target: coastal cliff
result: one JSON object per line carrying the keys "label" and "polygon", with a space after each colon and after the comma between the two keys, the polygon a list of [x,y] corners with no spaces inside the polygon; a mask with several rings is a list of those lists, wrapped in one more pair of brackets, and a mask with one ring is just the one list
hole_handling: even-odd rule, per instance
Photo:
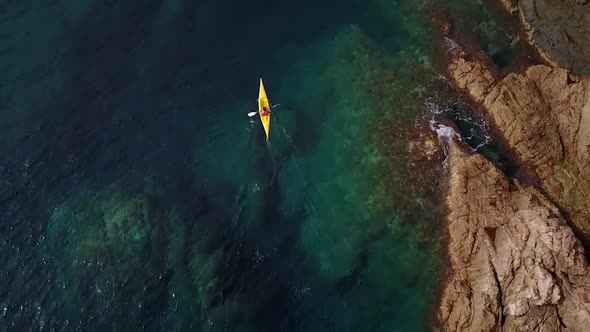
{"label": "coastal cliff", "polygon": [[443,293],[439,316],[446,331],[582,331],[590,322],[590,272],[583,248],[554,205],[534,188],[520,184],[517,180],[508,178],[489,161],[480,155],[464,151],[460,143],[452,141],[449,148],[449,165],[450,181],[447,202],[448,210],[449,251],[452,273]]}
{"label": "coastal cliff", "polygon": [[587,27],[578,23],[589,20],[590,3],[582,1],[553,1],[504,1],[503,5],[512,13],[518,13],[530,43],[537,49],[547,64],[534,65],[500,78],[491,61],[477,51],[466,51],[454,39],[444,38],[448,57],[448,76],[455,86],[466,94],[489,120],[496,138],[517,170],[516,174],[506,174],[487,159],[462,147],[462,143],[454,140],[449,143],[449,184],[446,200],[447,210],[448,254],[451,265],[448,281],[443,289],[438,315],[444,331],[586,331],[590,320],[590,278],[588,261],[584,249],[590,245],[590,79],[586,60],[590,46]]}
{"label": "coastal cliff", "polygon": [[465,52],[461,52],[451,62],[449,66],[450,76],[459,88],[468,93],[482,108],[486,115],[490,118],[500,137],[505,143],[506,147],[523,173],[527,173],[533,177],[547,196],[570,216],[572,225],[581,231],[581,235],[590,234],[590,136],[590,81],[586,78],[573,76],[565,69],[543,65],[531,66],[522,73],[510,73],[502,80],[496,81],[492,72],[482,64],[469,58]]}

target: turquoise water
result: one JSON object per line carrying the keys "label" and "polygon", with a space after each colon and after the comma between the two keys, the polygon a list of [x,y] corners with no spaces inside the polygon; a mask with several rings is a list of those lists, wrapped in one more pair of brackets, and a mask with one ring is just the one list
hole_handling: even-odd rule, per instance
{"label": "turquoise water", "polygon": [[[436,65],[440,38],[430,23],[446,7],[459,30],[483,42],[487,52],[508,65],[517,46],[510,45],[510,36],[481,5],[452,1],[261,1],[241,5],[230,1],[191,2],[187,1],[108,2],[63,0],[40,5],[8,1],[0,3],[0,73],[1,180],[0,239],[1,244],[0,329],[9,331],[42,330],[283,331],[418,331],[432,328],[439,279],[441,228],[439,205],[442,162],[415,164],[408,152],[411,141],[428,126],[432,101],[444,108],[457,102]],[[266,144],[259,120],[246,115],[255,109],[259,77],[263,77],[273,108],[270,142]]]}

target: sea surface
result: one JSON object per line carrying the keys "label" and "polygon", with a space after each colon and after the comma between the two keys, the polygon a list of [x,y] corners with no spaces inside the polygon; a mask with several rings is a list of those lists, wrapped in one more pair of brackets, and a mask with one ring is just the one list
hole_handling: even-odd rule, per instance
{"label": "sea surface", "polygon": [[[435,331],[436,301],[445,266],[441,201],[445,169],[444,160],[424,164],[412,162],[412,141],[433,133],[429,128],[442,118],[454,123],[475,151],[491,146],[487,125],[450,87],[441,65],[443,40],[436,22],[452,20],[455,33],[481,48],[502,68],[515,66],[521,45],[517,34],[495,6],[473,0],[254,0],[250,1],[206,0],[113,1],[81,0],[30,1],[0,0],[0,331],[363,331]],[[255,110],[259,78],[263,78],[273,109],[269,143],[265,141],[259,118],[246,115]]]}

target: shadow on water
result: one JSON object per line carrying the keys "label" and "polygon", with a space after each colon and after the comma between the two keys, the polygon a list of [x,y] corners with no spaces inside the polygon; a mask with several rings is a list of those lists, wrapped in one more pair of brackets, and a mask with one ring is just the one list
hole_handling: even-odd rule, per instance
{"label": "shadow on water", "polygon": [[[294,120],[288,121],[295,124],[295,127],[290,137],[286,137],[286,140],[290,141],[291,144],[298,147],[298,153],[304,154],[319,143],[321,126],[310,128],[310,126],[306,126],[303,124],[313,123],[320,126],[325,120],[325,110],[316,109],[312,112],[307,112],[291,110],[287,111],[291,114],[287,115]],[[288,135],[284,131],[281,135]],[[282,126],[279,130],[285,130]]]}

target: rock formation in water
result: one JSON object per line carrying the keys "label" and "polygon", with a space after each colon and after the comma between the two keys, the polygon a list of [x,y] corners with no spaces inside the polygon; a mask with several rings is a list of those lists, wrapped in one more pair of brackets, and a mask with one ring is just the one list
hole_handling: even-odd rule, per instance
{"label": "rock formation in water", "polygon": [[449,65],[450,76],[459,88],[465,91],[477,102],[481,104],[483,109],[489,116],[522,170],[536,177],[544,193],[570,216],[573,224],[584,234],[590,234],[590,79],[571,75],[564,69],[540,65],[530,67],[523,73],[511,73],[501,80],[497,82],[491,71],[479,62],[470,60],[466,52],[460,51]]}
{"label": "rock formation in water", "polygon": [[529,40],[546,60],[556,66],[571,69],[574,73],[584,75],[590,74],[590,28],[590,1],[586,0],[501,0],[508,11],[512,13],[519,13],[520,19],[525,29]]}
{"label": "rock formation in water", "polygon": [[522,185],[516,180],[508,178],[489,161],[480,155],[464,151],[458,142],[452,141],[449,150],[449,165],[450,181],[447,202],[448,207],[449,255],[453,271],[443,293],[439,315],[445,331],[583,331],[590,323],[590,269],[584,255],[584,249],[564,220],[556,207],[534,188]]}
{"label": "rock formation in water", "polygon": [[450,183],[447,196],[449,241],[448,252],[452,267],[442,296],[439,317],[445,331],[587,331],[590,321],[590,280],[589,267],[582,244],[575,235],[580,236],[585,245],[590,245],[590,81],[586,60],[590,47],[587,26],[579,23],[588,19],[589,1],[573,1],[568,7],[568,1],[505,1],[506,8],[513,12],[519,12],[531,42],[551,65],[534,65],[519,73],[511,73],[502,79],[480,54],[468,54],[454,41],[447,38],[445,44],[449,57],[449,76],[456,86],[476,102],[491,121],[497,135],[528,184],[509,178],[482,156],[467,152],[456,142],[451,143],[449,161]]}

